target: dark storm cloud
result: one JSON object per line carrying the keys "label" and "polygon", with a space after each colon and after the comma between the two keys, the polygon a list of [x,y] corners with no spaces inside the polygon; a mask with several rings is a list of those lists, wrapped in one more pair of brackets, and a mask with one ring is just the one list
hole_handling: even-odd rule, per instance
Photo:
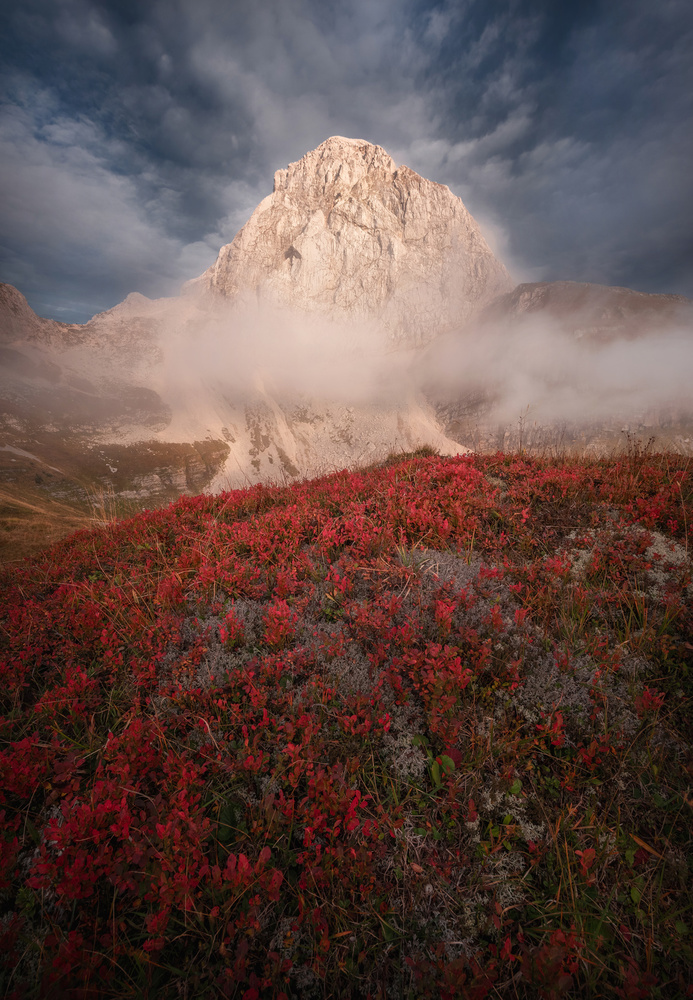
{"label": "dark storm cloud", "polygon": [[4,102],[0,124],[0,184],[3,194],[0,279],[16,284],[45,315],[81,319],[120,300],[132,289],[153,296],[175,293],[179,284],[208,266],[271,187],[273,172],[335,133],[364,138],[384,146],[397,160],[451,187],[477,216],[518,278],[567,278],[625,284],[645,290],[693,293],[690,205],[691,120],[693,16],[684,0],[563,3],[420,2],[416,0],[348,0],[338,5],[309,0],[195,0],[155,0],[149,3],[88,0],[14,0],[9,7],[2,53]]}
{"label": "dark storm cloud", "polygon": [[[443,66],[438,69],[433,90],[447,97],[443,129],[429,155],[429,172],[437,171],[478,215],[492,219],[505,230],[511,259],[531,276],[628,284],[643,290],[693,293],[693,192],[689,166],[693,152],[693,61],[693,10],[685,0],[669,0],[657,5],[631,0],[610,3],[512,4],[481,27],[476,11],[488,6],[473,3],[462,14],[457,4],[450,5],[453,30],[442,42]],[[466,43],[453,49],[451,37],[463,37]],[[475,25],[476,42],[467,33]]]}

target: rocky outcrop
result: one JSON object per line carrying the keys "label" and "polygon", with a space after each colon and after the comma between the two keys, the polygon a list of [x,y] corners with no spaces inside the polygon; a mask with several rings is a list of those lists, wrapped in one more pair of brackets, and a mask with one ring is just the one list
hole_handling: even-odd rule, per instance
{"label": "rocky outcrop", "polygon": [[59,336],[68,329],[67,325],[51,320],[44,319],[36,315],[29,305],[24,295],[12,285],[0,283],[0,343],[9,344],[15,341],[28,342],[41,342],[50,339],[51,335]]}
{"label": "rocky outcrop", "polygon": [[222,248],[214,265],[188,286],[188,291],[205,289],[232,300],[254,297],[303,311],[329,314],[333,319],[356,318],[375,321],[396,342],[418,347],[454,328],[513,285],[506,270],[494,256],[466,207],[448,188],[421,177],[406,166],[398,167],[383,148],[363,141],[334,136],[296,162],[275,173],[273,193],[263,200],[233,241]]}
{"label": "rocky outcrop", "polygon": [[[86,452],[109,445],[131,449],[139,443],[153,483],[162,479],[153,457],[163,447],[178,447],[202,440],[225,443],[205,472],[218,487],[307,475],[386,457],[389,452],[431,445],[445,454],[466,449],[446,437],[407,373],[407,348],[418,348],[457,327],[512,284],[461,201],[446,188],[397,165],[382,148],[363,141],[334,137],[275,175],[274,189],[205,275],[189,283],[181,297],[152,301],[137,293],[81,326],[37,318],[21,294],[9,286],[0,287],[0,426],[6,446],[44,455],[56,435],[82,444]],[[113,469],[132,464],[113,461]]]}

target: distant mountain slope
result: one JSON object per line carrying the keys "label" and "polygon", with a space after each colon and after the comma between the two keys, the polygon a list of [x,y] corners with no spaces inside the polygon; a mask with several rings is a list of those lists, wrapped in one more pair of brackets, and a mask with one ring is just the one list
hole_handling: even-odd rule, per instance
{"label": "distant mountain slope", "polygon": [[[466,450],[447,439],[405,371],[411,350],[448,331],[513,285],[503,265],[496,260],[463,203],[447,189],[395,164],[382,148],[365,142],[334,137],[275,176],[275,188],[208,272],[187,284],[181,297],[152,301],[137,293],[80,327],[37,318],[20,292],[6,285],[0,291],[0,419],[5,446],[33,453],[46,462],[55,451],[69,452],[71,468],[82,451],[91,476],[126,476],[118,487],[150,492],[165,480],[190,490],[312,474],[429,443],[447,454]],[[211,441],[216,462],[209,466],[209,446],[200,470],[190,479],[189,447]],[[162,469],[162,456],[171,457],[170,445],[181,445],[181,469]],[[153,456],[148,474],[141,470],[146,455]],[[396,363],[385,355],[394,348],[400,354]]]}
{"label": "distant mountain slope", "polygon": [[479,316],[479,322],[484,325],[534,316],[550,319],[562,330],[579,337],[584,335],[591,339],[620,338],[631,339],[649,333],[653,329],[664,329],[693,324],[693,301],[679,295],[645,293],[626,288],[568,281],[524,283],[495,299]]}

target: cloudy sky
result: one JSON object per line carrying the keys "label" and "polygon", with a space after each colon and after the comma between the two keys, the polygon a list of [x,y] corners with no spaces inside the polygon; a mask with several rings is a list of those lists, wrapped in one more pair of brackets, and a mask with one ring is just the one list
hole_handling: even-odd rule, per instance
{"label": "cloudy sky", "polygon": [[6,0],[0,56],[0,280],[17,285],[40,315],[81,322],[136,290],[153,297],[175,293],[181,282],[204,271],[272,187],[273,173],[335,133],[382,144],[396,160],[453,189],[481,224],[493,247],[518,280],[582,280],[693,295],[693,5],[683,0],[299,0]]}

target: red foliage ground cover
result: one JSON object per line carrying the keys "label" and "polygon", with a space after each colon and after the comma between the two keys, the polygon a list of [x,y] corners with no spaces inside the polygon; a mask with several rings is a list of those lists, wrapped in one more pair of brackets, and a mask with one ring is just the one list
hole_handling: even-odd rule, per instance
{"label": "red foliage ground cover", "polygon": [[676,457],[631,455],[621,461],[583,463],[498,456],[408,459],[281,488],[263,487],[189,499],[92,533],[81,533],[2,576],[0,764],[0,948],[6,997],[299,997],[686,996],[691,960],[690,844],[693,491],[691,469]]}

